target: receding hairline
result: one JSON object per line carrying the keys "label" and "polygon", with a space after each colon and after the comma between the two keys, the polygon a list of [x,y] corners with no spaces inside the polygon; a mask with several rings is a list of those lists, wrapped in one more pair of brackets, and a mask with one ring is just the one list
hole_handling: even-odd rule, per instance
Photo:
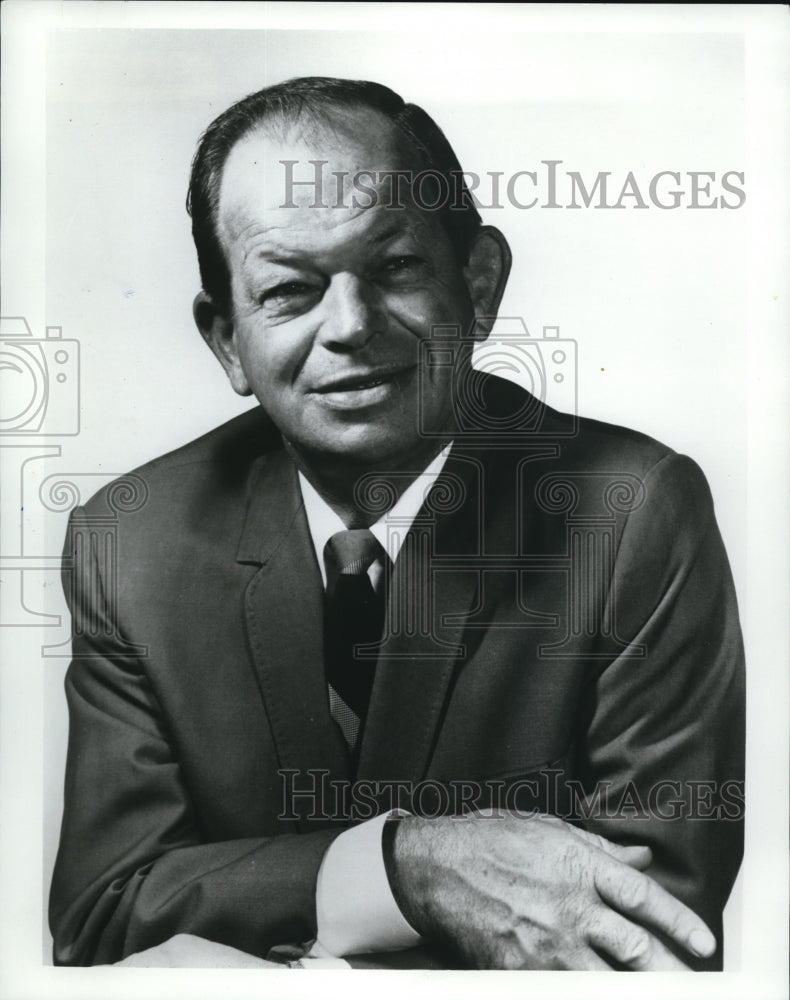
{"label": "receding hairline", "polygon": [[[359,163],[361,171],[380,164],[384,174],[426,172],[457,184],[456,176],[461,178],[460,202],[439,206],[438,217],[451,240],[460,263],[467,262],[471,242],[482,221],[453,148],[436,122],[418,105],[405,102],[395,91],[371,81],[306,76],[278,83],[249,95],[222,112],[203,132],[192,162],[186,208],[192,219],[192,230],[204,292],[226,304],[230,295],[228,266],[217,228],[220,191],[228,159],[239,144],[257,131],[270,136],[300,136],[322,158],[320,149],[331,143],[339,149],[343,144],[368,140],[366,150],[375,150],[375,164]],[[371,135],[380,139],[377,147],[370,146]],[[393,154],[387,157],[389,145]]]}
{"label": "receding hairline", "polygon": [[382,133],[381,152],[389,145],[401,166],[426,167],[425,154],[399,124],[382,111],[361,102],[355,105],[340,103],[328,103],[320,108],[303,107],[295,114],[276,109],[263,115],[242,134],[227,151],[222,171],[238,146],[259,136],[281,144],[304,145],[318,151],[327,137],[339,148],[343,148],[344,140],[362,146],[372,140],[369,132],[360,134],[360,114],[380,123]]}

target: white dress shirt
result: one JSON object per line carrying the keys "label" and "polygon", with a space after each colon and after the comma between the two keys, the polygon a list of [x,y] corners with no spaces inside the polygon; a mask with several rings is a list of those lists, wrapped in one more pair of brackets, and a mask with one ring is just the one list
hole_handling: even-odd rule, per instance
{"label": "white dress shirt", "polygon": [[[421,938],[404,918],[392,895],[385,869],[381,841],[384,822],[399,814],[395,811],[375,818],[344,831],[328,848],[318,873],[316,892],[317,937],[307,957],[299,962],[308,965],[347,965],[340,960],[343,955],[400,950],[418,944]],[[425,497],[441,472],[451,448],[449,443],[402,494],[395,505],[369,528],[394,564],[406,533],[423,504]],[[299,481],[309,528],[323,582],[326,587],[326,572],[323,555],[326,542],[337,532],[347,527],[300,472]],[[378,584],[383,568],[378,559],[368,570],[374,588]],[[397,525],[397,530],[390,530],[391,525]]]}

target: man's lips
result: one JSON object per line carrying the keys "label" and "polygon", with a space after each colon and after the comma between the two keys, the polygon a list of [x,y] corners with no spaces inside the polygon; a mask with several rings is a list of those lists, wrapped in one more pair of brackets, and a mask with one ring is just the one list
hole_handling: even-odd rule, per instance
{"label": "man's lips", "polygon": [[393,380],[413,370],[414,364],[409,365],[389,366],[361,371],[354,371],[324,382],[315,387],[312,391],[319,394],[328,394],[350,392],[372,388]]}

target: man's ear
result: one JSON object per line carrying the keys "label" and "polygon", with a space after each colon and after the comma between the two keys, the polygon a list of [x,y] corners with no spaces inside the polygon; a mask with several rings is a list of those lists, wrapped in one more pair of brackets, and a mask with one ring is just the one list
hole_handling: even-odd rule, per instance
{"label": "man's ear", "polygon": [[512,262],[512,257],[509,246],[503,234],[495,227],[486,225],[481,227],[476,236],[470,252],[469,262],[463,271],[475,313],[475,323],[474,340],[485,340],[493,326],[506,285]]}
{"label": "man's ear", "polygon": [[193,304],[193,318],[203,338],[219,361],[235,392],[243,396],[250,395],[252,391],[242,367],[238,352],[233,318],[219,309],[209,295],[202,291],[195,297]]}

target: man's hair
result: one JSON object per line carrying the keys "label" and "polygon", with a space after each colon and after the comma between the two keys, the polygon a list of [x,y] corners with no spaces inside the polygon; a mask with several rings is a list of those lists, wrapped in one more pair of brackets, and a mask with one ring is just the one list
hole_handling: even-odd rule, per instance
{"label": "man's hair", "polygon": [[439,218],[450,239],[459,263],[467,264],[474,236],[483,223],[464,180],[457,157],[442,131],[426,112],[416,105],[407,103],[391,89],[377,83],[322,77],[307,77],[292,79],[258,91],[239,101],[216,118],[201,136],[192,165],[187,200],[203,289],[221,311],[228,311],[231,304],[230,273],[219,237],[218,226],[219,195],[223,169],[233,146],[266,123],[285,125],[294,123],[304,116],[319,124],[334,109],[371,109],[382,114],[423,162],[421,168],[442,175],[453,195],[437,207]]}

